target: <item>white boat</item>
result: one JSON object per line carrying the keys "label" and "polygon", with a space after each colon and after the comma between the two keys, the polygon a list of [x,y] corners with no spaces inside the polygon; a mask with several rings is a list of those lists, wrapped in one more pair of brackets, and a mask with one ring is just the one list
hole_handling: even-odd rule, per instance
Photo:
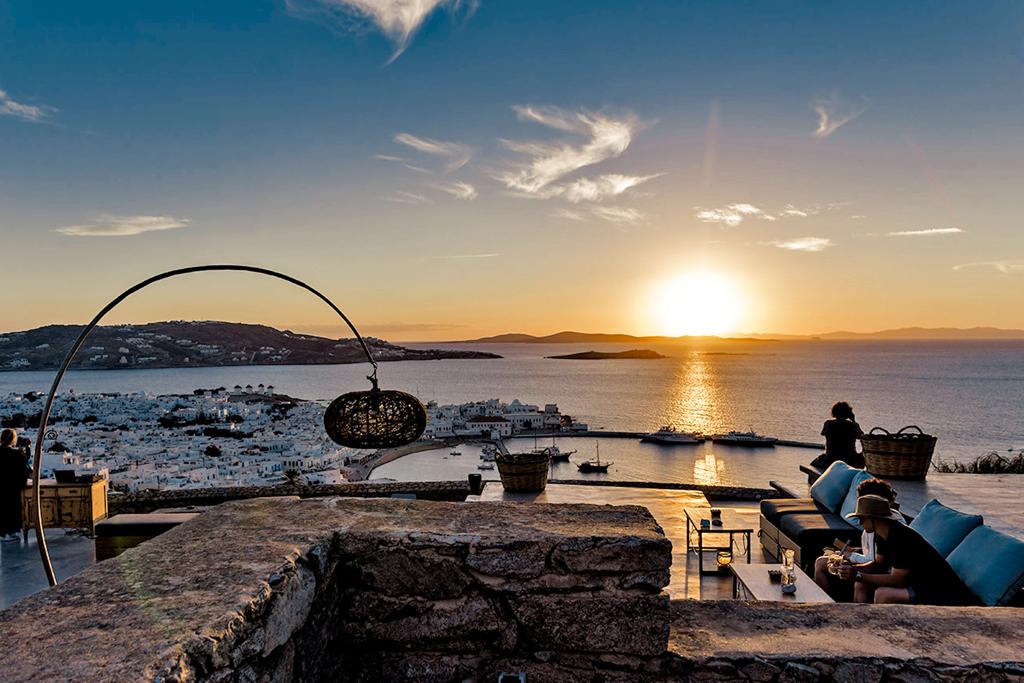
{"label": "white boat", "polygon": [[450,455],[455,456],[461,456],[462,454],[460,451],[456,450],[452,450],[450,453]]}
{"label": "white boat", "polygon": [[699,444],[707,439],[703,434],[692,432],[678,431],[673,426],[667,425],[654,432],[650,433],[641,438],[641,442],[654,443],[669,445],[682,444]]}
{"label": "white boat", "polygon": [[753,431],[743,432],[733,431],[723,434],[718,434],[711,437],[712,442],[717,444],[753,447],[774,447],[777,441],[777,438],[760,435]]}
{"label": "white boat", "polygon": [[477,469],[482,470],[494,470],[495,466],[493,462],[481,462],[477,467]]}

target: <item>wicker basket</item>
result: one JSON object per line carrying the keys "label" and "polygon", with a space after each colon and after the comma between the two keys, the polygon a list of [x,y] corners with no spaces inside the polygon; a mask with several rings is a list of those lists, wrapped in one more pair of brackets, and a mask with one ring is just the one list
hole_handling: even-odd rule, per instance
{"label": "wicker basket", "polygon": [[502,484],[505,490],[511,492],[539,492],[544,490],[546,486],[550,464],[550,453],[546,450],[541,453],[530,453],[503,455],[498,455],[495,460]]}
{"label": "wicker basket", "polygon": [[861,437],[865,469],[876,476],[899,479],[924,479],[929,471],[937,437],[925,434],[919,427],[910,425],[893,434],[880,427],[875,427],[867,434]]}

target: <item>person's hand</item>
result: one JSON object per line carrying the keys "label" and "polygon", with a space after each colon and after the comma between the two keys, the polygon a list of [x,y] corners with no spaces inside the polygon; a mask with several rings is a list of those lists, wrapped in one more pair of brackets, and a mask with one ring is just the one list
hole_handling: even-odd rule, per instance
{"label": "person's hand", "polygon": [[841,553],[843,559],[848,561],[851,556],[853,553],[853,549],[849,548],[847,548],[841,551]]}
{"label": "person's hand", "polygon": [[845,581],[852,580],[856,572],[855,568],[850,564],[844,563],[837,568],[837,574],[839,578]]}

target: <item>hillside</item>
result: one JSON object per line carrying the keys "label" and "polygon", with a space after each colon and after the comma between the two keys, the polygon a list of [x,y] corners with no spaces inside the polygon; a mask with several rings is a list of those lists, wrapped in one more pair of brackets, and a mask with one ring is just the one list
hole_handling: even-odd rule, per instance
{"label": "hillside", "polygon": [[[134,325],[101,326],[94,330],[71,367],[78,369],[118,369],[228,366],[233,365],[287,365],[365,363],[365,357],[356,339],[333,339],[278,330],[268,326],[210,321],[192,322],[173,321]],[[83,327],[70,325],[51,325],[30,330],[0,334],[0,370],[52,370],[58,367]],[[376,361],[494,358],[501,357],[491,353],[456,350],[409,349],[375,338],[365,338]]]}
{"label": "hillside", "polygon": [[908,327],[868,332],[837,331],[812,335],[775,334],[771,333],[751,333],[733,337],[705,336],[638,336],[623,334],[589,333],[566,331],[544,336],[540,336],[518,333],[511,333],[469,340],[463,343],[638,343],[672,343],[710,341],[737,342],[799,340],[971,340],[1024,340],[1024,330],[989,327],[959,328],[938,328]]}
{"label": "hillside", "polygon": [[547,356],[548,359],[574,360],[646,360],[663,359],[667,357],[653,350],[643,349],[634,349],[620,352],[601,352],[592,350],[584,352],[562,355]]}

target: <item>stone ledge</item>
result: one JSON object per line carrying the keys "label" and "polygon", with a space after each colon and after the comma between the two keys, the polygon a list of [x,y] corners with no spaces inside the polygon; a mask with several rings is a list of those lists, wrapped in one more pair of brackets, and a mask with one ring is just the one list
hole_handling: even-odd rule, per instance
{"label": "stone ledge", "polygon": [[[223,504],[164,534],[0,612],[0,641],[8,645],[0,667],[1,680],[57,679],[94,680],[332,680],[344,672],[346,678],[371,681],[387,662],[446,672],[501,657],[534,659],[536,647],[583,659],[595,657],[584,636],[576,626],[579,605],[589,604],[588,614],[639,614],[655,623],[648,629],[605,628],[599,645],[626,653],[663,653],[667,641],[668,607],[656,578],[636,583],[636,574],[656,577],[669,562],[672,547],[649,512],[636,506],[534,505],[292,497],[254,499]],[[529,571],[500,555],[523,550],[531,559]],[[567,568],[601,548],[601,566]],[[468,562],[483,551],[492,562]],[[614,553],[620,553],[621,570],[615,568]],[[652,565],[637,564],[636,555]]]}
{"label": "stone ledge", "polygon": [[1024,610],[1009,608],[965,608],[855,605],[789,605],[766,602],[714,601],[680,601],[672,603],[672,622],[665,676],[698,680],[807,681],[957,680],[1024,681]]}
{"label": "stone ledge", "polygon": [[111,515],[126,513],[148,513],[161,508],[195,506],[211,506],[226,502],[266,497],[380,497],[389,497],[395,494],[415,494],[417,499],[455,502],[464,501],[471,492],[468,481],[404,482],[378,482],[368,481],[338,484],[297,485],[287,484],[268,486],[224,487],[124,493],[110,492],[108,502]]}

